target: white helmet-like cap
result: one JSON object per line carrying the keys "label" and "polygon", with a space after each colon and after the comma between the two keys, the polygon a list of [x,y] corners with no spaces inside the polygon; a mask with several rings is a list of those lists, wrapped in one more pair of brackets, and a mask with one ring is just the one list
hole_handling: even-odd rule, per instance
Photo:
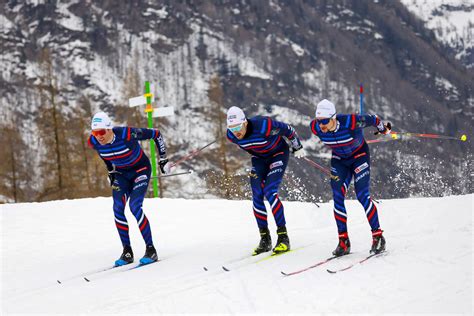
{"label": "white helmet-like cap", "polygon": [[316,108],[315,117],[318,118],[329,118],[335,115],[336,113],[335,105],[327,99],[323,99],[323,100],[319,102]]}
{"label": "white helmet-like cap", "polygon": [[230,126],[240,124],[246,121],[246,117],[243,111],[239,107],[233,106],[227,111],[227,126]]}
{"label": "white helmet-like cap", "polygon": [[91,128],[92,130],[101,129],[112,129],[113,125],[111,120],[108,115],[104,112],[99,112],[94,115],[94,116],[91,123]]}

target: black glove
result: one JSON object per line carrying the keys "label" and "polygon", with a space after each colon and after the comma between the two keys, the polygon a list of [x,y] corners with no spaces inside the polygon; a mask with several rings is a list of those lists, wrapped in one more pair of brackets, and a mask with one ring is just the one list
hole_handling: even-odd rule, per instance
{"label": "black glove", "polygon": [[290,150],[293,154],[294,153],[304,148],[303,147],[300,143],[298,146],[293,147],[292,146]]}
{"label": "black glove", "polygon": [[115,180],[115,176],[117,172],[113,171],[109,171],[108,174],[108,178],[110,186],[112,186]]}
{"label": "black glove", "polygon": [[290,141],[291,143],[290,150],[293,154],[294,153],[303,148],[303,147],[299,139],[299,138],[296,137],[291,140]]}
{"label": "black glove", "polygon": [[116,169],[115,165],[107,165],[108,173],[108,178],[110,186],[113,186],[117,174],[120,174],[120,172],[116,171]]}
{"label": "black glove", "polygon": [[385,124],[381,121],[377,127],[377,130],[374,134],[374,135],[383,134],[385,135],[390,133],[392,128],[390,121]]}
{"label": "black glove", "polygon": [[159,161],[159,166],[162,174],[166,174],[169,173],[170,169],[170,167],[171,166],[167,165],[169,161],[167,158],[161,158]]}

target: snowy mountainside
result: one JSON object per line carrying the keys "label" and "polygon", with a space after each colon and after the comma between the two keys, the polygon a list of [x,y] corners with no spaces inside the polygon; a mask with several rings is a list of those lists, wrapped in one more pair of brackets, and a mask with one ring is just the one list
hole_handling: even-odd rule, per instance
{"label": "snowy mountainside", "polygon": [[[248,258],[259,238],[249,201],[162,199],[145,199],[144,209],[149,219],[161,262],[137,270],[90,275],[88,284],[80,276],[84,272],[108,266],[121,254],[121,246],[114,223],[111,198],[100,198],[0,205],[2,284],[0,307],[2,314],[37,313],[85,314],[126,314],[145,313],[162,314],[185,313],[254,314],[271,313],[282,314],[295,313],[318,314],[334,313],[393,314],[473,314],[472,278],[473,270],[472,209],[474,195],[461,196],[384,200],[378,205],[380,221],[387,241],[387,254],[333,275],[325,270],[342,268],[366,256],[371,242],[370,230],[362,208],[357,201],[347,201],[349,233],[352,245],[352,254],[317,268],[289,277],[282,276],[280,271],[291,271],[306,267],[328,257],[337,243],[337,235],[331,204],[323,203],[319,209],[314,204],[284,201],[288,230],[294,252],[256,263],[256,258]],[[132,244],[137,260],[144,253],[144,246],[134,218],[127,209]],[[274,220],[268,219],[274,243],[276,239]],[[221,265],[229,266],[230,272],[223,272]],[[247,258],[236,263],[239,258]]]}
{"label": "snowy mountainside", "polygon": [[474,67],[474,2],[467,0],[400,0],[412,12],[425,22],[427,28],[433,30],[438,40],[448,46],[452,48],[455,53],[455,58],[461,61],[468,68]]}
{"label": "snowy mountainside", "polygon": [[[129,96],[141,95],[145,79],[153,82],[158,106],[174,106],[176,116],[155,121],[170,146],[170,157],[177,158],[216,138],[217,123],[214,116],[232,105],[239,105],[250,115],[267,115],[293,123],[312,157],[328,156],[328,151],[312,137],[308,127],[316,102],[325,97],[336,103],[340,112],[356,112],[359,107],[358,85],[364,82],[366,109],[392,121],[398,131],[429,132],[456,135],[463,133],[471,135],[474,101],[471,88],[474,84],[474,78],[455,62],[440,54],[428,37],[420,39],[409,25],[404,25],[399,16],[404,7],[397,2],[356,1],[318,1],[312,5],[302,1],[290,6],[286,1],[217,3],[191,1],[187,3],[142,0],[134,2],[98,2],[70,1],[50,2],[42,1],[8,2],[0,16],[0,35],[5,48],[2,52],[0,96],[1,125],[18,127],[26,151],[35,155],[22,153],[6,139],[2,160],[15,159],[16,163],[5,163],[0,182],[0,193],[8,200],[28,201],[61,198],[48,193],[56,186],[55,175],[45,163],[57,164],[47,154],[54,150],[47,146],[49,132],[37,135],[52,123],[40,123],[40,118],[52,94],[67,128],[77,121],[76,114],[86,123],[92,113],[100,109],[109,112],[118,124],[145,124],[142,109],[138,110],[138,120],[123,109]],[[455,142],[415,141],[375,145],[377,165],[374,169],[374,179],[380,183],[398,181],[395,192],[383,190],[381,185],[374,185],[375,195],[386,197],[471,192],[464,176],[469,170],[469,147]],[[218,197],[202,174],[209,171],[222,171],[215,146],[209,154],[184,164],[183,168],[193,168],[198,172],[189,176],[163,180],[165,197]],[[72,178],[66,192],[80,192],[71,197],[84,197],[108,192],[103,166],[90,166],[93,153],[85,151],[73,154],[79,158],[89,154],[88,163],[62,168],[64,174],[73,170],[94,170],[65,176]],[[308,179],[305,185],[324,201],[330,198],[324,178],[309,167],[294,167],[289,167],[299,177]],[[227,153],[235,174],[244,174],[249,165],[247,157],[228,144]],[[58,150],[65,156],[71,151],[71,138],[83,144],[88,135],[88,122],[66,138]],[[218,108],[210,101],[209,92],[213,78],[218,78],[223,96]],[[49,63],[52,69],[52,88],[44,95]],[[427,171],[433,186],[425,190],[426,177],[413,176]],[[99,184],[97,189],[81,192],[91,183]],[[23,192],[22,198],[13,198],[13,188]],[[15,171],[28,170],[24,177],[17,178]]]}

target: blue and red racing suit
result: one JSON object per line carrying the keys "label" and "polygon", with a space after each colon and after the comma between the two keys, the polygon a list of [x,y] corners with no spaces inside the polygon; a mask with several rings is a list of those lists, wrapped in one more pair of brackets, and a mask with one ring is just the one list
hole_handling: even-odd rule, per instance
{"label": "blue and red racing suit", "polygon": [[284,174],[289,158],[289,147],[284,138],[287,138],[291,142],[292,146],[296,148],[301,146],[299,139],[293,127],[287,124],[273,120],[268,117],[255,117],[247,120],[247,130],[243,139],[239,140],[235,136],[230,130],[227,130],[227,137],[229,141],[236,144],[251,155],[252,169],[250,175],[250,180],[253,196],[253,211],[259,228],[268,228],[267,216],[267,212],[264,202],[264,196],[269,201],[277,226],[281,227],[286,225],[283,206],[278,196],[278,190]]}
{"label": "blue and red racing suit", "polygon": [[375,127],[380,126],[381,122],[379,118],[375,115],[340,114],[336,116],[336,130],[324,133],[315,119],[310,124],[312,133],[320,138],[321,141],[332,149],[331,170],[331,174],[336,177],[331,177],[331,186],[333,194],[334,204],[334,214],[338,229],[339,234],[347,233],[347,214],[344,202],[345,196],[351,181],[353,177],[356,195],[358,200],[363,206],[372,231],[376,231],[380,227],[378,217],[377,209],[370,196],[370,155],[369,148],[363,136],[363,128],[371,126]]}
{"label": "blue and red racing suit", "polygon": [[142,206],[147,190],[150,179],[151,171],[150,161],[139,144],[139,140],[153,139],[157,146],[160,157],[166,158],[166,146],[161,134],[158,130],[142,128],[122,127],[113,127],[114,138],[110,144],[101,145],[94,136],[91,135],[88,140],[88,145],[97,151],[100,157],[105,163],[109,172],[113,173],[115,178],[111,185],[114,204],[113,207],[116,226],[123,246],[130,246],[129,229],[128,223],[124,213],[127,200],[129,200],[129,206],[132,213],[135,217],[146,245],[153,245],[151,229],[148,219],[143,211]]}

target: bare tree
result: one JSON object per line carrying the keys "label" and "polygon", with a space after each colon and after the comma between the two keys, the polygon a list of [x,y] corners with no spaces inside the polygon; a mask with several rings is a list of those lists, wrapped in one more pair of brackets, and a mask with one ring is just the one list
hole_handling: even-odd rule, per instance
{"label": "bare tree", "polygon": [[[64,121],[68,128],[64,132],[66,141],[64,145],[69,155],[68,164],[67,182],[65,196],[68,198],[76,198],[87,197],[93,195],[101,195],[111,193],[106,181],[104,164],[98,157],[94,151],[87,146],[87,141],[90,134],[91,105],[89,99],[83,94],[78,101],[78,105],[75,111],[71,112]],[[96,167],[97,162],[97,172],[92,172]]]}
{"label": "bare tree", "polygon": [[11,126],[2,126],[2,133],[0,133],[0,141],[4,146],[2,151],[0,151],[0,158],[3,163],[0,166],[0,177],[5,180],[1,182],[0,193],[5,199],[11,199],[15,202],[19,202],[18,173],[18,159],[19,161],[18,153],[16,149],[18,145],[14,145],[18,140],[17,134]]}
{"label": "bare tree", "polygon": [[41,71],[39,77],[40,83],[36,86],[40,94],[39,116],[37,121],[42,141],[42,148],[45,149],[44,160],[41,164],[45,182],[45,187],[40,195],[41,198],[50,197],[55,197],[61,199],[65,198],[64,189],[66,185],[66,167],[67,159],[62,147],[65,141],[63,133],[64,127],[62,113],[62,104],[59,99],[59,95],[58,80],[54,73],[52,56],[50,51],[46,48],[41,51],[39,62]]}
{"label": "bare tree", "polygon": [[116,104],[115,118],[119,121],[127,122],[127,125],[132,126],[138,126],[143,125],[143,117],[144,119],[143,107],[136,107],[132,108],[128,106],[128,99],[134,97],[144,94],[144,80],[140,77],[139,70],[140,60],[139,53],[135,50],[132,61],[126,70],[122,85],[121,104]]}
{"label": "bare tree", "polygon": [[[20,133],[23,130],[19,124],[19,118],[17,122],[2,122],[1,126],[0,141],[2,145],[2,150],[0,150],[0,161],[3,161],[0,165],[0,177],[2,180],[0,183],[0,194],[5,200],[11,200],[15,202],[30,201],[34,200],[34,190],[31,185],[32,172],[31,169],[31,156],[28,151],[29,149],[22,137]],[[12,117],[17,118],[16,114]]]}
{"label": "bare tree", "polygon": [[211,105],[207,114],[210,120],[214,135],[218,143],[218,155],[208,153],[207,156],[211,159],[215,160],[217,156],[218,161],[217,165],[221,167],[221,171],[208,171],[206,174],[207,183],[211,190],[220,196],[227,198],[244,196],[242,189],[242,180],[247,178],[246,175],[237,175],[236,172],[241,165],[236,161],[230,164],[228,156],[228,144],[225,133],[226,129],[226,124],[224,98],[224,92],[221,84],[219,75],[216,74],[211,77],[209,87],[208,94]]}

